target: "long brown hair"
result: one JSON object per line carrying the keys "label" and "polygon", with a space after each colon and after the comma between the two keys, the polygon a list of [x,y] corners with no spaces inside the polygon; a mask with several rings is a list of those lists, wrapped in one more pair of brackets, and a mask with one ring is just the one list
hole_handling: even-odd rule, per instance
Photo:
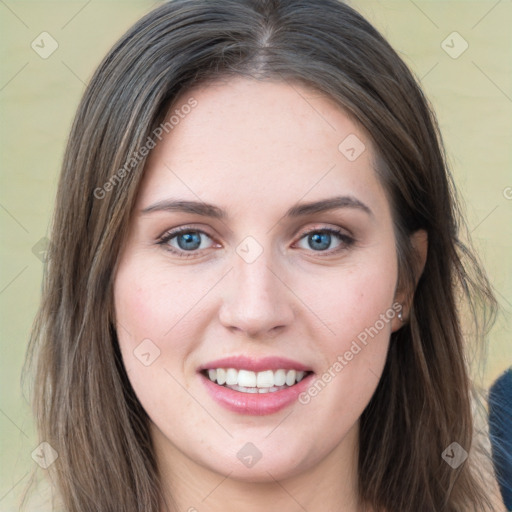
{"label": "long brown hair", "polygon": [[[175,0],[158,7],[133,26],[109,52],[94,75],[79,106],[67,146],[58,191],[41,306],[33,330],[27,358],[34,371],[34,407],[41,439],[48,442],[60,455],[50,468],[66,511],[158,512],[163,502],[147,416],[132,389],[123,366],[114,329],[113,275],[143,172],[145,158],[133,158],[155,132],[178,96],[192,87],[234,75],[302,83],[332,98],[365,128],[375,145],[377,156],[376,170],[389,199],[393,215],[400,283],[414,296],[406,325],[392,334],[384,374],[360,421],[359,497],[376,511],[481,511],[493,509],[469,461],[454,469],[442,459],[442,452],[454,441],[471,453],[473,425],[466,345],[461,326],[461,309],[466,303],[475,320],[475,338],[483,339],[495,315],[495,301],[488,281],[468,242],[462,242],[461,231],[465,226],[447,164],[435,116],[411,72],[382,36],[357,11],[335,0]],[[426,265],[419,281],[415,277],[415,261],[409,235],[419,229],[427,230],[429,242]]]}

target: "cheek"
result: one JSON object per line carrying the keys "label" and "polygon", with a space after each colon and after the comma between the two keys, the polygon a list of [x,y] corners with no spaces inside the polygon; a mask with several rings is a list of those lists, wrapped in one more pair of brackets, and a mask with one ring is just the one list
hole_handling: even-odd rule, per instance
{"label": "cheek", "polygon": [[377,387],[386,359],[393,319],[397,312],[392,307],[396,282],[397,269],[393,252],[389,250],[389,254],[381,251],[380,257],[370,261],[361,261],[356,265],[339,271],[335,279],[331,279],[329,286],[320,283],[315,294],[317,312],[329,329],[319,323],[315,338],[317,349],[323,354],[324,366],[317,379],[306,392],[301,403],[305,405],[311,403],[317,414],[330,413],[329,425],[336,425],[336,431],[347,429],[357,421]]}
{"label": "cheek", "polygon": [[[388,256],[384,253],[379,261],[362,261],[342,269],[333,276],[331,272],[323,284],[317,280],[314,288],[311,282],[308,289],[313,291],[308,300],[313,304],[324,322],[329,327],[331,336],[322,336],[328,344],[327,352],[332,353],[333,350],[342,350],[354,339],[371,327],[386,313],[393,318],[395,311],[391,308],[394,298],[397,274],[397,267],[392,253]],[[391,319],[382,326],[380,321],[377,326],[386,335],[391,334]],[[324,328],[328,335],[329,331]]]}
{"label": "cheek", "polygon": [[[198,298],[205,293],[204,287],[190,280],[190,286],[186,286],[187,280],[178,270],[171,273],[153,262],[149,264],[135,258],[121,262],[114,284],[114,299],[118,339],[125,369],[136,395],[146,411],[154,421],[162,412],[169,409],[169,396],[173,396],[173,402],[181,411],[194,406],[187,392],[183,393],[181,388],[174,376],[181,382],[182,366],[187,356],[194,348],[194,344],[199,337],[193,335],[200,310],[197,306]],[[183,336],[183,330],[193,334],[188,339]]]}
{"label": "cheek", "polygon": [[125,368],[137,394],[144,393],[144,389],[150,385],[154,387],[154,378],[164,378],[162,371],[168,367],[168,353],[177,349],[169,346],[174,337],[172,332],[180,326],[180,318],[186,317],[187,294],[180,294],[177,290],[182,290],[183,286],[178,277],[171,280],[157,266],[133,259],[122,262],[117,273],[114,286],[114,300],[119,344]]}
{"label": "cheek", "polygon": [[197,321],[201,298],[205,296],[210,288],[207,283],[194,277],[189,270],[176,268],[171,272],[160,264],[139,262],[135,260],[121,266],[117,275],[114,288],[116,317],[121,331],[130,334],[123,339],[130,338],[132,343],[136,343],[147,337],[158,343],[172,344],[173,333],[182,329],[185,324],[190,325],[192,319]]}

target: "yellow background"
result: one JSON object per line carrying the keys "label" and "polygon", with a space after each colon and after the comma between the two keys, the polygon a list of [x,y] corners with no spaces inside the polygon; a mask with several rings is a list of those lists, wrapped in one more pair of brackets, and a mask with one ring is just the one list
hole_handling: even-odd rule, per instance
{"label": "yellow background", "polygon": [[[94,69],[108,49],[128,27],[157,4],[147,1],[5,1],[0,2],[1,35],[0,58],[1,159],[0,224],[2,231],[0,283],[1,346],[0,397],[0,448],[1,452],[0,511],[18,511],[17,502],[34,465],[30,455],[37,445],[30,409],[20,389],[20,375],[30,327],[38,305],[43,266],[32,249],[47,234],[64,146],[77,104]],[[350,2],[374,23],[418,76],[437,113],[457,185],[466,203],[467,217],[474,241],[494,286],[502,309],[491,335],[482,382],[487,385],[512,363],[510,316],[512,305],[512,286],[510,268],[512,257],[512,79],[512,4],[509,0],[361,1]],[[46,59],[41,58],[30,46],[44,30],[58,42],[58,49]],[[459,58],[452,58],[440,46],[445,39],[454,51],[461,48],[462,40],[450,36],[456,30],[469,46]]]}

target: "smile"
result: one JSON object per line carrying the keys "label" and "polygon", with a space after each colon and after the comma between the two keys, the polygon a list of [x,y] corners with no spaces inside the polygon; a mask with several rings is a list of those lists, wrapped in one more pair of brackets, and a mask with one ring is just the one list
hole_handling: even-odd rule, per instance
{"label": "smile", "polygon": [[301,381],[310,372],[292,369],[288,369],[266,370],[257,372],[243,369],[238,370],[233,368],[217,368],[213,369],[204,370],[203,373],[212,382],[238,392],[247,393],[271,393],[283,390],[293,386]]}
{"label": "smile", "polygon": [[315,377],[312,367],[295,360],[276,356],[269,356],[261,358],[256,358],[245,355],[235,355],[207,362],[196,369],[200,379],[211,399],[223,408],[238,414],[259,416],[273,414],[293,405],[297,401],[299,394],[310,386]]}

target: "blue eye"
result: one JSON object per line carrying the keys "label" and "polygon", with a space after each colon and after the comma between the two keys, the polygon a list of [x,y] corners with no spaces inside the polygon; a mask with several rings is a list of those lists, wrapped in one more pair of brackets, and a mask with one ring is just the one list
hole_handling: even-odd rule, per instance
{"label": "blue eye", "polygon": [[189,228],[185,228],[166,233],[159,241],[159,244],[168,246],[169,250],[183,256],[189,256],[182,253],[186,252],[190,253],[201,249],[209,248],[204,246],[203,241],[203,237],[210,239],[208,235],[202,231],[197,230],[193,230]]}
{"label": "blue eye", "polygon": [[313,249],[323,250],[328,249],[331,243],[332,239],[332,235],[329,233],[322,232],[324,233],[317,232],[319,233],[308,234],[308,242]]}
{"label": "blue eye", "polygon": [[[158,244],[163,246],[169,251],[180,257],[191,257],[198,256],[201,250],[213,247],[213,240],[208,234],[203,231],[187,227],[183,227],[166,233],[158,240]],[[303,234],[297,244],[301,249],[314,250],[312,252],[333,254],[348,248],[354,244],[355,240],[342,232],[331,228],[325,228],[311,230]]]}
{"label": "blue eye", "polygon": [[[335,229],[324,229],[319,229],[305,233],[299,241],[305,240],[307,244],[307,247],[302,246],[301,248],[312,249],[316,252],[324,252],[328,250],[332,250],[335,252],[342,249],[343,246],[347,247],[353,244],[354,240],[350,237]],[[331,244],[333,241],[338,243],[332,248]]]}
{"label": "blue eye", "polygon": [[174,238],[176,238],[179,248],[183,250],[194,250],[199,248],[201,244],[201,238],[199,234],[195,232],[191,232],[187,233],[179,234]]}

